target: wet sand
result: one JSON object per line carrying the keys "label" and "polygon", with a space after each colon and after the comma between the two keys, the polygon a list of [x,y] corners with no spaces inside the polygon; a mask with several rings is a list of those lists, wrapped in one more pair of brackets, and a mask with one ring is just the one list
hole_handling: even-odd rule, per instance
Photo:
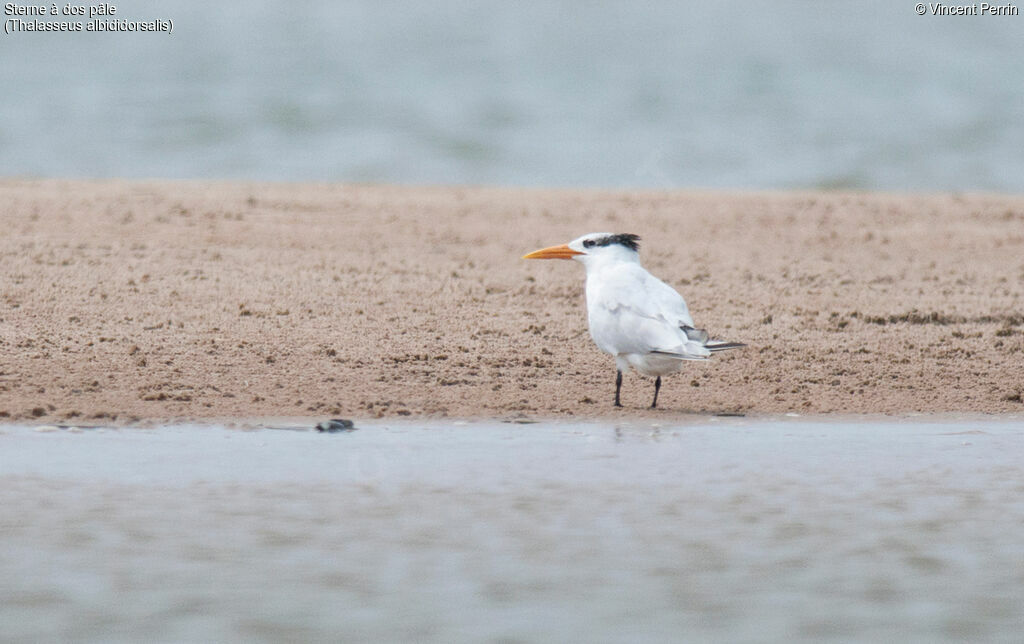
{"label": "wet sand", "polygon": [[851,642],[1019,642],[1024,596],[1022,420],[842,422],[734,419],[518,424],[371,420],[349,434],[187,427],[38,432],[27,426],[0,425],[0,640],[18,641],[136,642],[141,641],[328,641]]}
{"label": "wet sand", "polygon": [[[1024,345],[1024,198],[992,195],[887,195],[883,194],[640,192],[181,182],[65,181],[0,179],[0,263],[3,267],[0,318],[0,421],[97,423],[266,417],[491,417],[678,418],[686,414],[1021,412]],[[626,375],[622,410],[611,408],[615,367],[592,344],[586,331],[582,267],[570,262],[521,262],[522,253],[594,231],[638,233],[644,265],[685,294],[696,322],[717,337],[749,344],[667,379],[656,411],[647,410],[653,383],[635,374]]]}

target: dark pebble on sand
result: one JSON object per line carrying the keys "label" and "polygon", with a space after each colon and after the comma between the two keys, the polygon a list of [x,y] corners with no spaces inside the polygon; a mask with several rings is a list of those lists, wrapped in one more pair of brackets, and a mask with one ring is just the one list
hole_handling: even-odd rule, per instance
{"label": "dark pebble on sand", "polygon": [[355,429],[353,421],[346,419],[332,419],[320,422],[316,426],[316,430],[319,432],[325,432],[332,433],[346,431],[355,431]]}

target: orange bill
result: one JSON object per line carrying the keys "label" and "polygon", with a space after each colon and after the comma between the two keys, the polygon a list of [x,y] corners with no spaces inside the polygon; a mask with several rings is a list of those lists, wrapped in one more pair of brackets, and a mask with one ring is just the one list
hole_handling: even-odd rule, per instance
{"label": "orange bill", "polygon": [[570,259],[575,256],[585,254],[572,249],[566,244],[562,244],[537,250],[523,256],[522,259]]}

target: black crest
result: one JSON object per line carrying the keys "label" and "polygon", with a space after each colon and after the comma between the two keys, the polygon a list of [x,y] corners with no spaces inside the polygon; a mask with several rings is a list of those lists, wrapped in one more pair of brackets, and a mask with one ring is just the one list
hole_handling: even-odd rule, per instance
{"label": "black crest", "polygon": [[634,251],[638,251],[640,238],[639,235],[628,233],[610,235],[596,239],[589,239],[583,242],[584,247],[607,246],[617,244],[621,245]]}

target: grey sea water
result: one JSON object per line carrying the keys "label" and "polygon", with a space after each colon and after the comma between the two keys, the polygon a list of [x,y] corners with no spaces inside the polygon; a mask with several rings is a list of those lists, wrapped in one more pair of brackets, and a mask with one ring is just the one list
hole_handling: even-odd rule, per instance
{"label": "grey sea water", "polygon": [[779,641],[1019,642],[1024,608],[1024,418],[848,421],[692,418],[676,422],[502,424],[493,422],[357,423],[362,429],[343,434],[197,427],[39,432],[30,427],[0,426],[0,638],[4,641],[429,641],[744,642]]}
{"label": "grey sea water", "polygon": [[918,16],[911,0],[834,3],[797,0],[697,2],[479,2],[452,0],[425,3],[345,1],[213,3],[184,0],[173,3],[116,2],[118,20],[173,20],[172,33],[0,33],[0,175],[185,178],[618,187],[829,188],[947,191],[965,190],[1024,191],[1024,16]]}

